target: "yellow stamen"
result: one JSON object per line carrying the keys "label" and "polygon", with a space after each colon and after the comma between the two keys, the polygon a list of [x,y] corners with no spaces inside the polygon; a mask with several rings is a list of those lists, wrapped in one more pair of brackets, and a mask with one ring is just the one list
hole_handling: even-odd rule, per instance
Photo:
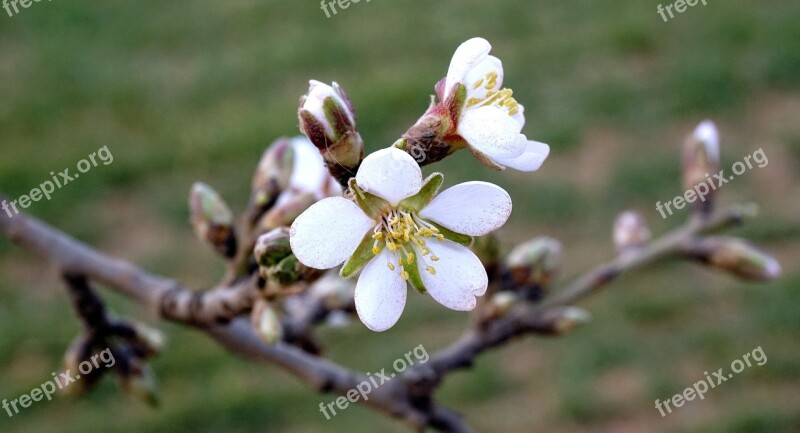
{"label": "yellow stamen", "polygon": [[401,274],[400,273],[402,279],[406,281],[409,279],[409,273],[406,271],[402,271]]}
{"label": "yellow stamen", "polygon": [[396,270],[395,269],[395,265],[393,263],[389,262],[388,264],[387,262],[388,268],[392,271]]}
{"label": "yellow stamen", "polygon": [[426,269],[431,275],[436,275],[436,271],[434,267],[432,266],[427,266]]}
{"label": "yellow stamen", "polygon": [[415,259],[415,257],[414,253],[409,252],[406,256],[407,263],[410,265],[414,263]]}

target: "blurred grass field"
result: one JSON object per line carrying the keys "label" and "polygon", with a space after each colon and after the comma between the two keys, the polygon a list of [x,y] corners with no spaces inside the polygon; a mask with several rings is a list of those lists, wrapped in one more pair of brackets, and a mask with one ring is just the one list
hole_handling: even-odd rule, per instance
{"label": "blurred grass field", "polygon": [[[516,210],[499,236],[509,243],[544,234],[562,239],[566,250],[564,281],[612,256],[609,226],[618,212],[633,207],[641,210],[657,234],[682,223],[685,212],[662,221],[654,206],[679,194],[681,139],[704,117],[716,120],[723,136],[723,168],[762,147],[770,160],[766,168],[750,170],[722,189],[721,205],[754,200],[762,206],[761,216],[736,232],[760,244],[782,261],[786,276],[773,284],[748,285],[688,264],[675,264],[628,277],[585,304],[596,318],[590,326],[561,339],[526,338],[480,359],[473,371],[452,376],[438,396],[482,432],[532,432],[800,433],[800,142],[800,2],[792,0],[709,1],[664,24],[656,12],[656,2],[569,0],[561,2],[420,0],[360,2],[328,19],[315,1],[79,1],[37,2],[14,17],[0,15],[0,191],[15,198],[106,144],[115,157],[112,165],[99,167],[29,209],[31,213],[97,247],[198,288],[214,284],[224,266],[193,240],[187,222],[186,195],[193,180],[203,180],[217,187],[237,209],[246,203],[250,175],[264,147],[275,137],[297,134],[296,105],[310,78],[341,83],[357,106],[361,133],[371,150],[387,146],[425,111],[434,84],[445,74],[453,49],[478,34],[490,40],[506,69],[506,83],[526,107],[528,136],[551,144],[552,156],[537,174],[489,172],[463,152],[437,166],[450,185],[478,176],[510,190]],[[171,343],[153,365],[162,385],[163,406],[155,411],[121,394],[110,379],[86,399],[40,402],[11,419],[0,415],[1,432],[404,432],[406,427],[362,407],[351,407],[328,422],[317,409],[334,396],[318,396],[284,373],[233,358],[201,335],[165,324]],[[13,399],[50,378],[71,338],[80,330],[54,273],[36,258],[1,239],[0,244],[0,398]],[[360,371],[377,371],[420,343],[432,352],[457,336],[468,316],[446,311],[421,296],[412,296],[398,327],[377,335],[355,322],[350,328],[322,330],[331,358]],[[760,345],[769,359],[663,419],[654,407],[654,399],[665,399]],[[123,299],[107,294],[115,312],[152,320]]]}

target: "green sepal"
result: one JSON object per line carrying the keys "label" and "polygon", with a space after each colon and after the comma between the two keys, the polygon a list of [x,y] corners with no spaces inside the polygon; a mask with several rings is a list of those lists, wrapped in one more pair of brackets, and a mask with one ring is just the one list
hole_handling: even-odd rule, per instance
{"label": "green sepal", "polygon": [[374,244],[374,240],[372,237],[372,231],[368,231],[355,251],[347,260],[344,264],[340,272],[340,275],[345,278],[349,278],[361,270],[375,255],[372,250]]}
{"label": "green sepal", "polygon": [[451,119],[460,119],[463,110],[467,99],[467,90],[464,84],[459,83],[455,92],[451,93],[446,101],[444,101]]}
{"label": "green sepal", "polygon": [[422,294],[426,294],[427,290],[421,278],[419,271],[419,263],[416,259],[413,264],[409,265],[404,265],[403,269],[408,273],[409,277],[407,282],[415,289]]}
{"label": "green sepal", "polygon": [[438,229],[441,234],[447,239],[460,244],[467,247],[471,246],[473,242],[473,237],[463,234],[458,233],[448,229],[433,221],[427,220],[425,221],[429,223]]}
{"label": "green sepal", "polygon": [[383,214],[389,211],[392,207],[387,201],[370,193],[364,191],[358,186],[355,178],[350,178],[348,182],[348,188],[352,191],[355,202],[370,218],[376,219]]}
{"label": "green sepal", "polygon": [[434,172],[424,182],[419,192],[413,196],[406,198],[399,203],[398,208],[410,211],[416,213],[420,212],[421,210],[431,202],[438,192],[444,180],[444,176],[438,172]]}
{"label": "green sepal", "polygon": [[348,131],[354,129],[354,125],[352,125],[348,116],[345,112],[345,108],[339,105],[333,97],[329,96],[323,100],[323,111],[326,118],[335,134],[333,138],[335,142]]}

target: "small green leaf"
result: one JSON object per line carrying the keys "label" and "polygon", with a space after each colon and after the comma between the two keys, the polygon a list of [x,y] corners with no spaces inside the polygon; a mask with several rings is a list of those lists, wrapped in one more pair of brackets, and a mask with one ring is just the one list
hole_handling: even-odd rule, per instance
{"label": "small green leaf", "polygon": [[473,239],[471,236],[466,235],[458,233],[448,229],[433,221],[427,220],[426,221],[438,229],[441,234],[447,239],[465,246],[468,247],[472,245]]}
{"label": "small green leaf", "polygon": [[413,264],[409,265],[404,265],[403,269],[408,273],[409,277],[408,281],[418,292],[422,294],[426,294],[427,290],[424,285],[422,281],[418,266],[418,262],[416,260]]}
{"label": "small green leaf", "polygon": [[374,240],[372,237],[372,231],[368,231],[359,245],[351,256],[345,263],[340,271],[340,275],[345,278],[349,278],[362,269],[375,255],[372,250],[374,244]]}
{"label": "small green leaf", "polygon": [[376,219],[381,215],[387,212],[391,209],[391,205],[383,199],[370,193],[364,191],[358,186],[355,178],[351,178],[348,183],[349,188],[352,191],[355,202],[369,217]]}
{"label": "small green leaf", "polygon": [[398,206],[399,208],[408,210],[416,213],[420,211],[431,202],[438,192],[443,182],[444,177],[441,173],[437,172],[431,174],[424,182],[420,190],[416,195],[407,198],[400,202]]}

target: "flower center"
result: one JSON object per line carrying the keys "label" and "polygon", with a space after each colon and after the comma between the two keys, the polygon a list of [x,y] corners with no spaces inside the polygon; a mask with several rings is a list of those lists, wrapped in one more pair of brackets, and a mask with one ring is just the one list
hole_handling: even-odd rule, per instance
{"label": "flower center", "polygon": [[[408,280],[410,274],[405,270],[405,266],[412,265],[418,260],[425,265],[425,269],[433,276],[436,272],[434,267],[426,262],[426,258],[433,262],[440,260],[432,254],[426,243],[426,239],[435,239],[442,242],[445,238],[436,227],[420,218],[413,213],[402,210],[393,209],[381,217],[372,237],[375,241],[372,251],[376,255],[380,254],[384,247],[388,249],[397,260],[397,265],[400,269],[400,275],[404,280]],[[393,271],[397,268],[391,259],[387,264],[388,268]]]}
{"label": "flower center", "polygon": [[511,117],[519,112],[519,106],[517,102],[513,97],[513,91],[510,89],[493,90],[497,85],[498,73],[493,71],[486,74],[486,76],[478,80],[472,84],[472,89],[476,90],[483,87],[488,91],[483,98],[471,97],[466,101],[466,107],[468,108],[492,105],[505,110]]}

